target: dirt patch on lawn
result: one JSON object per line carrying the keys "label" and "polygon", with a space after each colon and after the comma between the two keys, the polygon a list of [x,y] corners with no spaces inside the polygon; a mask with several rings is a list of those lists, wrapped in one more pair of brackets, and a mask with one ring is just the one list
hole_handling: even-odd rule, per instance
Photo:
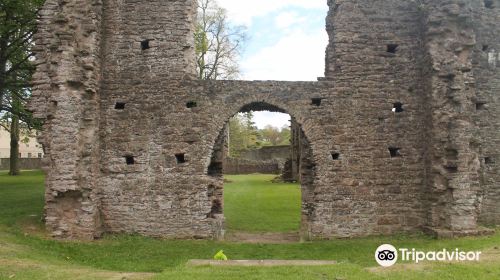
{"label": "dirt patch on lawn", "polygon": [[225,260],[227,261],[210,260],[195,259],[187,261],[187,266],[205,266],[209,265],[214,266],[235,266],[258,267],[262,267],[285,266],[320,266],[335,265],[338,263],[335,261],[319,260]]}

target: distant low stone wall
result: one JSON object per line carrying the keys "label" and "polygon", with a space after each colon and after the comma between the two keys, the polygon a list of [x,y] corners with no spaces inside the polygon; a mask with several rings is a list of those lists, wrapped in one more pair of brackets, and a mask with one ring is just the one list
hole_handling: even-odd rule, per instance
{"label": "distant low stone wall", "polygon": [[282,159],[280,160],[285,160],[291,157],[291,145],[283,145],[281,146],[266,146],[259,149],[251,150],[246,151],[241,154],[240,158],[256,161],[264,161]]}
{"label": "distant low stone wall", "polygon": [[226,158],[224,164],[224,174],[250,174],[254,173],[275,174],[280,174],[281,170],[282,163],[276,160],[272,161],[255,161],[243,159],[230,158]]}
{"label": "distant low stone wall", "polygon": [[[20,169],[27,169],[25,170],[34,169],[41,169],[41,165],[42,159],[40,158],[21,158],[19,159]],[[0,170],[9,170],[10,168],[10,159],[8,158],[0,158]]]}

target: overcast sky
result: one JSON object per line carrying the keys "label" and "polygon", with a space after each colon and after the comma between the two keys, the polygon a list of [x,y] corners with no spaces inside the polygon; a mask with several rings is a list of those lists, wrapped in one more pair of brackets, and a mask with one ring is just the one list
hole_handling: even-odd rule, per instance
{"label": "overcast sky", "polygon": [[[313,81],[324,75],[324,57],[328,39],[325,29],[325,18],[327,14],[328,7],[325,0],[217,0],[220,6],[226,9],[233,24],[246,26],[247,30],[248,40],[241,58],[242,79],[247,80],[275,80],[298,81]],[[265,112],[256,112],[254,120],[259,128],[269,124],[280,128],[289,122],[289,115]]]}

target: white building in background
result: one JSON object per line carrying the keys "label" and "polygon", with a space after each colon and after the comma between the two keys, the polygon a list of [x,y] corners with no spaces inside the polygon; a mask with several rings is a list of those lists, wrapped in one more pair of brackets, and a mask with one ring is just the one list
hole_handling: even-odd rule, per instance
{"label": "white building in background", "polygon": [[[43,158],[43,152],[42,145],[38,143],[34,137],[30,137],[29,142],[25,143],[22,141],[19,142],[19,153],[21,158]],[[2,127],[0,127],[0,158],[10,158],[10,134]],[[24,138],[22,135],[20,139]]]}

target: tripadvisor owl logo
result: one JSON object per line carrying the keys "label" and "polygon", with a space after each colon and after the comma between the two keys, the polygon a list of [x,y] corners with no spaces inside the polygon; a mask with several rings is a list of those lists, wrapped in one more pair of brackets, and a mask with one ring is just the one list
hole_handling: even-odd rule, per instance
{"label": "tripadvisor owl logo", "polygon": [[397,251],[395,247],[389,244],[384,244],[380,246],[379,246],[375,252],[375,259],[379,265],[383,266],[384,267],[389,267],[393,265],[397,262],[398,256]]}
{"label": "tripadvisor owl logo", "polygon": [[398,260],[398,252],[400,261],[409,261],[417,264],[422,261],[479,261],[481,253],[480,251],[462,251],[457,248],[453,250],[444,249],[437,251],[428,251],[426,252],[417,250],[414,248],[411,249],[403,248],[396,249],[392,244],[383,244],[376,249],[375,254],[375,259],[380,266],[389,267],[395,264]]}

